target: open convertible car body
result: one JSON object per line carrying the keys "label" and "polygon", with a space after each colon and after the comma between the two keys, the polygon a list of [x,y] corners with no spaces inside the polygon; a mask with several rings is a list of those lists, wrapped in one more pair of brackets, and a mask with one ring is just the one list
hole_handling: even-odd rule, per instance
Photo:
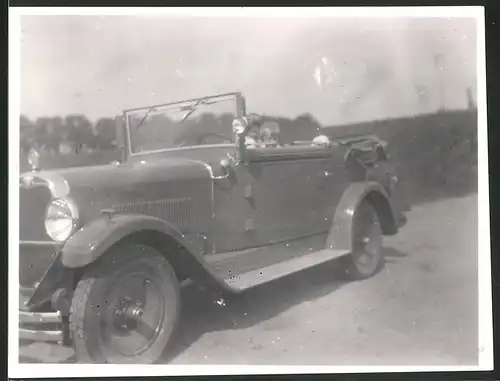
{"label": "open convertible car body", "polygon": [[[225,300],[248,289],[301,270],[337,259],[343,260],[355,279],[366,278],[376,273],[382,263],[380,235],[395,235],[405,219],[396,175],[385,152],[385,143],[372,136],[331,139],[323,136],[307,141],[280,143],[279,137],[268,144],[259,140],[259,135],[266,127],[266,119],[246,114],[244,98],[239,92],[125,111],[117,120],[117,137],[122,160],[107,165],[43,171],[37,168],[20,176],[20,340],[51,341],[74,346],[80,361],[103,363],[148,363],[161,361],[161,354],[174,328],[180,306],[177,286],[187,280],[202,286],[214,300]],[[364,266],[361,256],[370,254],[369,244],[375,245]],[[247,144],[252,135],[254,144]]]}

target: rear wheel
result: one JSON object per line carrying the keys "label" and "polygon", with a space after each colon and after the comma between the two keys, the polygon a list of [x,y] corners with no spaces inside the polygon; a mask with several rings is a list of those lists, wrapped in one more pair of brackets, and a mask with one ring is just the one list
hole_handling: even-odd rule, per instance
{"label": "rear wheel", "polygon": [[114,248],[86,270],[78,284],[74,293],[70,318],[70,325],[73,343],[79,361],[97,363],[139,363],[148,364],[157,362],[161,357],[176,326],[180,307],[178,282],[171,266],[159,252],[150,247],[139,245],[128,245]]}
{"label": "rear wheel", "polygon": [[378,272],[383,262],[382,245],[382,235],[380,221],[376,212],[372,205],[367,201],[363,201],[356,211],[353,219],[352,242],[353,252],[345,258],[345,271],[348,277],[353,280],[359,280],[369,278]]}

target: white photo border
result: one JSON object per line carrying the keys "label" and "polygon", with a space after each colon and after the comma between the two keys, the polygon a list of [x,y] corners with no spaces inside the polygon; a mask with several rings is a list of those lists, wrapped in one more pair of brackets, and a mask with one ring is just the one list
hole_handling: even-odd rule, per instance
{"label": "white photo border", "polygon": [[[404,372],[465,371],[485,371],[493,369],[492,290],[491,278],[484,275],[491,274],[491,259],[489,213],[488,151],[486,93],[485,7],[475,6],[462,7],[442,6],[427,7],[330,7],[270,8],[216,7],[211,8],[123,7],[9,7],[9,203],[9,293],[8,298],[9,306],[8,355],[9,377],[19,378],[44,377],[50,378],[105,377],[134,377],[179,375],[290,374]],[[19,274],[18,246],[19,238],[19,193],[18,189],[19,161],[20,70],[20,39],[21,31],[20,18],[25,15],[122,15],[156,17],[160,16],[233,17],[357,17],[470,18],[475,18],[477,22],[477,85],[478,131],[478,270],[479,313],[478,350],[478,366],[396,366],[294,366],[164,365],[145,366],[141,365],[36,364],[19,364],[18,315],[19,298],[18,294]]]}

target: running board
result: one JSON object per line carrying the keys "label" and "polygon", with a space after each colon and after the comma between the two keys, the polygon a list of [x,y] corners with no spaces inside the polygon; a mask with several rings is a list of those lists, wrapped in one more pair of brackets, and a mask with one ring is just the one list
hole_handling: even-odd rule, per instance
{"label": "running board", "polygon": [[236,275],[224,279],[224,281],[229,287],[239,291],[249,289],[262,284],[267,283],[282,277],[304,270],[349,254],[349,251],[324,249],[318,251],[312,252],[261,268]]}

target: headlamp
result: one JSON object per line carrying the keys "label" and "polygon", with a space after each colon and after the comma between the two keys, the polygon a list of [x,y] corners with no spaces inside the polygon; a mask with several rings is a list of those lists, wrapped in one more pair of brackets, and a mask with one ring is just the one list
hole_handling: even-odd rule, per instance
{"label": "headlamp", "polygon": [[79,221],[79,215],[77,206],[69,199],[54,199],[49,205],[46,210],[45,225],[47,235],[55,241],[60,242],[67,240],[76,229]]}

